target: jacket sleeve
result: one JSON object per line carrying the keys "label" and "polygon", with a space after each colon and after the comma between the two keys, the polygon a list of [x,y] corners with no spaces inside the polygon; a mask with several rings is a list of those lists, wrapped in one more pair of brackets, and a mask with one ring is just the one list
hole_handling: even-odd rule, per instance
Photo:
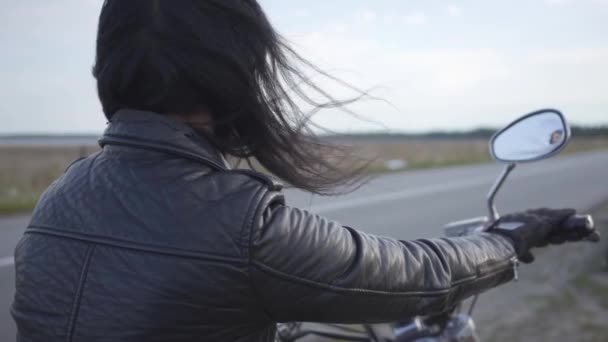
{"label": "jacket sleeve", "polygon": [[467,237],[409,241],[403,241],[367,234],[305,211],[285,206],[280,195],[267,197],[261,213],[252,228],[250,249],[251,275],[254,290],[261,300],[266,314],[278,322],[299,321],[346,323],[376,323],[403,320],[414,316],[442,312],[468,297],[512,280],[514,273],[512,260],[515,256],[514,247],[505,237],[488,233]]}

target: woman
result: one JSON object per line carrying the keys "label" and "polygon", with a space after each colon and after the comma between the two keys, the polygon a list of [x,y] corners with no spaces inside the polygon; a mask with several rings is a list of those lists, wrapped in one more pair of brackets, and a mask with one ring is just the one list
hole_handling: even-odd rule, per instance
{"label": "woman", "polygon": [[[531,261],[530,248],[577,238],[560,233],[560,224],[572,214],[573,210],[542,210],[505,217],[490,233],[467,238],[403,241],[370,235],[307,212],[286,206],[279,183],[260,173],[230,169],[225,156],[254,159],[268,171],[293,186],[317,193],[327,193],[354,180],[357,172],[343,173],[331,162],[340,159],[341,152],[318,142],[309,132],[306,118],[293,101],[296,95],[319,107],[340,105],[302,75],[294,63],[307,63],[293,52],[275,32],[256,0],[106,0],[100,17],[95,70],[99,95],[109,125],[100,143],[103,150],[72,165],[41,197],[26,233],[16,249],[17,290],[11,312],[18,325],[18,341],[172,341],[273,341],[276,322],[293,321],[341,322],[345,323],[398,321],[415,315],[442,312],[465,298],[513,279],[513,257]],[[327,97],[326,103],[315,103],[302,89],[306,88]]]}

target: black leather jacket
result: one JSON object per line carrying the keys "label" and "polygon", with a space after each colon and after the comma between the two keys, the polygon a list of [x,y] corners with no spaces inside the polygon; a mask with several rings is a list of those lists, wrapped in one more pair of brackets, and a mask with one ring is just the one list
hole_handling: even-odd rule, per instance
{"label": "black leather jacket", "polygon": [[188,127],[158,114],[126,110],[116,114],[101,141],[102,151],[76,163],[41,196],[30,224],[16,250],[16,292],[11,312],[18,326],[18,342],[219,341],[273,341],[276,322],[294,321],[341,322],[381,322],[402,320],[415,315],[441,311],[470,296],[510,280],[514,276],[510,260],[515,254],[511,243],[500,235],[484,234],[467,238],[403,241],[367,234],[305,211],[286,206],[278,184],[263,175],[229,169],[220,154]]}

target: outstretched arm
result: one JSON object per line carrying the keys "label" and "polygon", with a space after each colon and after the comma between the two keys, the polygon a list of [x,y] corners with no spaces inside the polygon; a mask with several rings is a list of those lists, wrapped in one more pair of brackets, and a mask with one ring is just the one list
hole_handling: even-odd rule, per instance
{"label": "outstretched arm", "polygon": [[367,234],[305,211],[285,206],[280,195],[268,195],[263,209],[251,232],[251,276],[255,290],[261,298],[266,313],[278,322],[303,321],[346,323],[383,322],[402,320],[417,315],[442,312],[466,298],[511,280],[514,275],[512,261],[515,256],[514,247],[508,238],[494,234],[481,234],[461,238],[403,241]]}

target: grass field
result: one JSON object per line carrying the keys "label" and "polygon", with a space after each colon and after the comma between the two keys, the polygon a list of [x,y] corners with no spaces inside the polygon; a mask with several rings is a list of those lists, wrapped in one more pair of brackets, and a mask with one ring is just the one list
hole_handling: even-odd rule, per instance
{"label": "grass field", "polygon": [[[97,146],[79,147],[68,147],[0,146],[0,215],[26,212],[32,209],[38,197],[51,182],[62,174],[69,164],[80,157],[90,154],[96,150]],[[487,139],[438,139],[434,140],[424,139],[413,139],[400,142],[369,142],[352,144],[357,155],[365,158],[374,160],[369,169],[370,173],[384,173],[390,171],[385,164],[390,160],[401,160],[407,162],[407,169],[416,169],[468,164],[487,162],[491,160],[488,152]],[[608,137],[574,139],[568,148],[566,153],[608,148]]]}
{"label": "grass field", "polygon": [[[386,162],[390,160],[406,160],[409,169],[420,169],[489,162],[492,160],[489,152],[488,141],[484,139],[442,139],[440,140],[414,140],[401,143],[379,143],[367,142],[361,145],[355,144],[358,154],[366,158],[376,158],[371,167],[371,171],[383,173],[389,171],[386,166]],[[600,149],[608,149],[608,137],[599,137],[597,138],[585,138],[573,139],[563,154]]]}
{"label": "grass field", "polygon": [[39,195],[57,178],[58,178],[73,161],[96,150],[95,146],[85,147],[66,147],[0,146],[0,215],[31,211]]}

